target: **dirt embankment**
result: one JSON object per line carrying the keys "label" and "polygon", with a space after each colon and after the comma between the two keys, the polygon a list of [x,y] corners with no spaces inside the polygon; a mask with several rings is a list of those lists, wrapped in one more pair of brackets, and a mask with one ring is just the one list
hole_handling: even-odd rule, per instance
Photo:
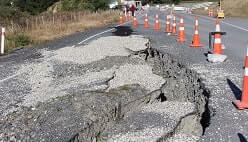
{"label": "dirt embankment", "polygon": [[246,0],[224,0],[223,5],[223,7],[225,11],[226,16],[231,17],[235,17],[248,18],[248,1]]}
{"label": "dirt embankment", "polygon": [[[248,1],[246,0],[224,0],[222,4],[222,9],[224,9],[225,16],[228,17],[235,17],[244,18],[248,18]],[[196,9],[192,12],[195,14],[206,15],[208,15],[208,10],[206,10],[203,8],[198,8],[200,9]],[[220,8],[217,6],[217,2],[215,2],[208,8],[214,10],[214,17],[218,16],[217,15],[217,10]]]}

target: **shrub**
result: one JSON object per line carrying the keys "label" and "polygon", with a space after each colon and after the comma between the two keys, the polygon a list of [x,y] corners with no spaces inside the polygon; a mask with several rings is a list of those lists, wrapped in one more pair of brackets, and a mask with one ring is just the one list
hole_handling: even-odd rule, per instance
{"label": "shrub", "polygon": [[24,34],[20,34],[18,35],[14,38],[15,44],[16,47],[29,45],[31,42],[30,38],[26,35]]}
{"label": "shrub", "polygon": [[31,44],[30,36],[29,38],[27,35],[23,34],[17,34],[17,35],[13,33],[10,33],[9,35],[9,32],[6,36],[6,52],[9,52],[13,50],[14,48],[24,46]]}
{"label": "shrub", "polygon": [[18,7],[21,11],[31,13],[29,14],[35,15],[33,14],[38,14],[45,11],[56,2],[60,1],[58,0],[14,0],[14,6]]}
{"label": "shrub", "polygon": [[18,9],[11,7],[1,6],[0,4],[0,20],[13,19],[17,18],[21,16],[22,16],[22,14]]}
{"label": "shrub", "polygon": [[62,11],[75,10],[75,9],[84,10],[89,10],[94,11],[101,10],[105,10],[109,8],[109,6],[108,6],[111,1],[112,0],[64,0],[61,2],[62,6]]}

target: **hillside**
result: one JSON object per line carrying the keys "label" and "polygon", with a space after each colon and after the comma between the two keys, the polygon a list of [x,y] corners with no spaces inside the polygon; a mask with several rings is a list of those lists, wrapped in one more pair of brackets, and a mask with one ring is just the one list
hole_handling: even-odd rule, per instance
{"label": "hillside", "polygon": [[223,7],[225,11],[226,16],[239,17],[248,18],[248,0],[224,0]]}
{"label": "hillside", "polygon": [[37,15],[47,11],[50,7],[57,7],[59,11],[66,11],[85,10],[95,11],[100,10],[104,10],[108,9],[108,7],[109,3],[113,0],[24,0],[26,1],[20,0],[0,0],[0,19],[14,19],[25,16],[30,15]]}

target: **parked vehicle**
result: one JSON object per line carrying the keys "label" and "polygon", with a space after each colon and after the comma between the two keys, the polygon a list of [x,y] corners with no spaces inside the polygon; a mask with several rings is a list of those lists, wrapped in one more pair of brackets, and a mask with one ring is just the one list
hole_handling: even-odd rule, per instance
{"label": "parked vehicle", "polygon": [[117,9],[119,5],[117,1],[115,0],[114,0],[109,4],[109,8],[112,9]]}

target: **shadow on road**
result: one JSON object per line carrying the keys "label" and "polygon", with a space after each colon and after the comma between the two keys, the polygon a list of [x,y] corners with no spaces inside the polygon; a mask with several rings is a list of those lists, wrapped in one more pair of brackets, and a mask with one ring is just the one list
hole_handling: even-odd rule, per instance
{"label": "shadow on road", "polygon": [[212,54],[212,52],[208,51],[207,53],[203,53],[205,54],[203,55],[207,57],[209,55],[207,54]]}
{"label": "shadow on road", "polygon": [[227,82],[232,91],[234,95],[237,100],[240,100],[241,98],[242,91],[229,79],[227,79]]}
{"label": "shadow on road", "polygon": [[116,31],[112,32],[114,34],[112,35],[119,36],[128,36],[132,34],[133,32],[133,31],[130,27],[126,26],[118,26],[120,27],[115,27]]}
{"label": "shadow on road", "polygon": [[240,140],[240,142],[248,142],[246,138],[240,133],[238,133],[238,136]]}

